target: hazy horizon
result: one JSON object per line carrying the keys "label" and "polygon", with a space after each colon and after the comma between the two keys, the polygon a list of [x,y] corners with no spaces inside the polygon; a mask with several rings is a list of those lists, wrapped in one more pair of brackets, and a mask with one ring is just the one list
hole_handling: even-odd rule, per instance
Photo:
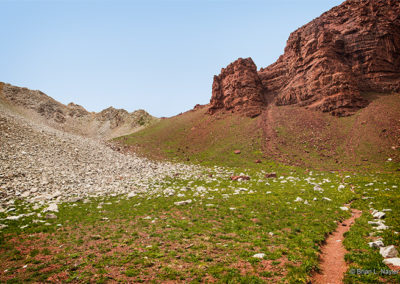
{"label": "hazy horizon", "polygon": [[341,2],[333,0],[325,1],[310,0],[301,2],[292,0],[276,1],[95,1],[0,1],[3,16],[0,20],[2,40],[0,56],[3,67],[0,72],[0,81],[23,87],[40,90],[64,104],[73,102],[81,105],[90,111],[100,111],[110,106],[131,111],[143,109],[158,117],[175,115],[190,109],[196,104],[207,104],[210,98],[213,76],[219,74],[220,70],[239,57],[251,57],[258,68],[270,65],[282,54],[290,33]]}

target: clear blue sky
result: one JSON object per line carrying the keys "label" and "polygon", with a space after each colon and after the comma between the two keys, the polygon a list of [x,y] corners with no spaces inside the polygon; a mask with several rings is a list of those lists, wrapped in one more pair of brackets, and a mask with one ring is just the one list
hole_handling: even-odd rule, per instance
{"label": "clear blue sky", "polygon": [[333,7],[340,4],[342,0],[281,0],[267,1],[212,0],[117,1],[72,0],[58,1],[0,1],[0,36],[0,81],[41,90],[62,103],[74,102],[82,105],[90,111],[99,111],[109,106],[126,109],[130,111],[141,108],[156,116],[171,116],[190,109],[197,103],[204,104],[209,102],[213,77],[223,67],[240,57],[252,57],[258,68],[267,66],[275,61],[282,53],[288,37],[291,32]]}

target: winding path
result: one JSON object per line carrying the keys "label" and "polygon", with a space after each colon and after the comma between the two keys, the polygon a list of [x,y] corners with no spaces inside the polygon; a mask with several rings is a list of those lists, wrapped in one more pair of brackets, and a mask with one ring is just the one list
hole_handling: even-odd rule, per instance
{"label": "winding path", "polygon": [[326,244],[322,247],[321,256],[320,255],[321,260],[320,267],[321,271],[319,274],[315,274],[312,280],[312,284],[339,284],[343,283],[343,278],[346,271],[347,267],[344,257],[347,252],[342,243],[344,239],[344,233],[348,231],[355,220],[361,216],[362,212],[358,210],[352,209],[352,216],[339,225],[335,232],[328,237],[326,241]]}

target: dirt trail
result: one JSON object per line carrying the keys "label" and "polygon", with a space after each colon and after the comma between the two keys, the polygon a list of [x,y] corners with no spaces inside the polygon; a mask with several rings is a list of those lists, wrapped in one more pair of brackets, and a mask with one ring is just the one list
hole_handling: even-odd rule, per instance
{"label": "dirt trail", "polygon": [[315,274],[312,279],[312,283],[317,284],[341,284],[343,280],[344,274],[347,270],[347,266],[344,257],[347,252],[342,243],[344,239],[343,234],[348,231],[355,220],[361,216],[362,212],[358,210],[352,209],[352,216],[339,225],[335,232],[327,238],[326,243],[322,248],[321,257],[321,265],[320,263],[321,273],[319,274]]}
{"label": "dirt trail", "polygon": [[269,106],[266,111],[262,114],[262,117],[260,123],[260,127],[262,127],[263,131],[263,141],[262,145],[264,152],[271,154],[274,154],[275,152],[273,145],[274,145],[274,141],[276,138],[276,134],[273,127],[275,121],[272,113],[271,106]]}

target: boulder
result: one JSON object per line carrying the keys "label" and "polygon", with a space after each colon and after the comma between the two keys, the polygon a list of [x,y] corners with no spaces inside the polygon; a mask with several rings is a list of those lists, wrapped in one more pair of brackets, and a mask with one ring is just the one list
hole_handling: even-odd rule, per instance
{"label": "boulder", "polygon": [[250,180],[250,177],[248,176],[241,175],[237,176],[232,176],[229,178],[233,181],[249,180]]}
{"label": "boulder", "polygon": [[262,259],[266,256],[265,255],[264,253],[256,253],[258,254],[254,254],[253,257],[256,258]]}
{"label": "boulder", "polygon": [[392,245],[385,247],[381,247],[380,250],[380,254],[385,258],[393,258],[398,256],[398,252],[395,247],[394,245]]}
{"label": "boulder", "polygon": [[396,257],[392,258],[387,258],[383,260],[383,263],[387,265],[399,266],[400,268],[400,258]]}
{"label": "boulder", "polygon": [[380,240],[376,240],[378,241],[370,242],[368,243],[369,247],[373,248],[377,248],[384,247],[384,243]]}
{"label": "boulder", "polygon": [[270,173],[268,173],[264,176],[267,178],[276,178],[277,176],[278,175],[274,172]]}

